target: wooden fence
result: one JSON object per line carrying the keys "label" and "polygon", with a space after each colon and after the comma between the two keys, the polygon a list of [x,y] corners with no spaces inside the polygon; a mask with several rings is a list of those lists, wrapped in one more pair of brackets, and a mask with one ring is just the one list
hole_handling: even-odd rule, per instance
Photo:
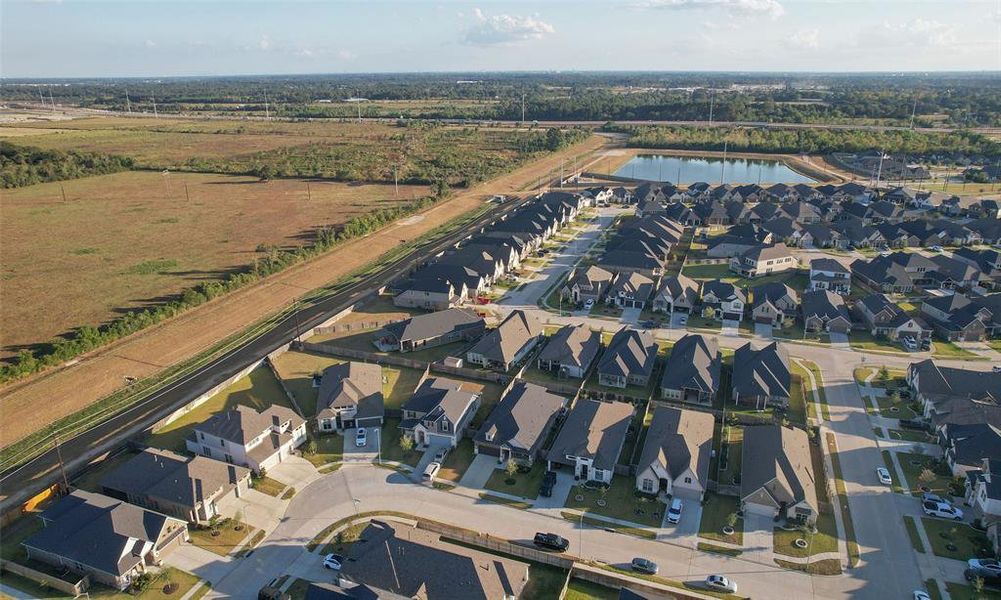
{"label": "wooden fence", "polygon": [[82,595],[89,587],[89,575],[80,576],[75,582],[67,581],[52,574],[39,571],[23,565],[9,561],[1,561],[0,566],[0,571],[6,571],[26,578],[38,584],[44,588],[51,588],[74,597]]}

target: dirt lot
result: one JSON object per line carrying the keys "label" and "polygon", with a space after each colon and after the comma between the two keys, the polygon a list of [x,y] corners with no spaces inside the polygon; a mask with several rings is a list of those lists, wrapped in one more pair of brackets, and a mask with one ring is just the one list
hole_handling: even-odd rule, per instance
{"label": "dirt lot", "polygon": [[423,213],[423,219],[409,219],[367,237],[353,240],[322,256],[227,296],[205,304],[178,317],[99,351],[70,366],[47,372],[3,389],[5,427],[0,428],[0,446],[5,446],[36,430],[40,426],[72,413],[119,389],[125,376],[146,377],[197,354],[221,339],[288,305],[305,291],[319,287],[364,265],[398,245],[400,239],[412,239],[481,206],[486,196],[493,194],[512,194],[533,188],[539,180],[558,170],[561,162],[590,153],[606,144],[606,139],[594,135],[588,141],[461,193]]}
{"label": "dirt lot", "polygon": [[118,313],[190,287],[206,279],[216,279],[229,270],[251,264],[260,253],[255,250],[261,244],[287,246],[308,242],[317,227],[342,223],[354,216],[390,206],[430,193],[425,186],[401,186],[397,200],[393,186],[313,182],[297,180],[277,180],[262,184],[253,178],[219,175],[173,173],[166,177],[154,172],[129,172],[9,190],[3,194],[0,238],[4,239],[2,274],[5,289],[0,318],[5,325],[2,356],[14,354],[21,345],[44,342],[78,325],[102,323]]}

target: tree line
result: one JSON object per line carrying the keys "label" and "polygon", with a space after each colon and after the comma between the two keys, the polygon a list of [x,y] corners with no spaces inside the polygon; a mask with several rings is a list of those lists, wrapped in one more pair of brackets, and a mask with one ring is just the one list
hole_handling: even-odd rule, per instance
{"label": "tree line", "polygon": [[41,183],[113,173],[133,168],[134,162],[132,158],[122,156],[90,152],[45,150],[34,147],[17,145],[4,141],[0,141],[0,186],[6,189],[26,186]]}

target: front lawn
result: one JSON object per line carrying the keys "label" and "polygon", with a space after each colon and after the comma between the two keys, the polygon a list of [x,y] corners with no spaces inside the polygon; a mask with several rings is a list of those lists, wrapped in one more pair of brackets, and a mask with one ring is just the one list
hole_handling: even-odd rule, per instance
{"label": "front lawn", "polygon": [[313,428],[316,424],[310,423],[310,439],[306,446],[312,447],[313,452],[303,452],[303,457],[315,466],[320,467],[327,464],[341,461],[343,457],[344,436],[336,433],[330,433],[320,434]]}
{"label": "front lawn", "polygon": [[454,482],[458,482],[476,456],[474,454],[473,441],[469,438],[462,438],[456,448],[451,449],[447,455],[437,476],[438,479],[443,479]]}
{"label": "front lawn", "polygon": [[582,510],[587,512],[657,528],[661,526],[664,507],[663,503],[651,496],[640,494],[633,485],[634,479],[617,475],[610,487],[600,490],[576,486],[571,490],[566,503],[567,508]]}
{"label": "front lawn", "polygon": [[938,556],[964,561],[974,557],[992,557],[993,553],[990,542],[984,533],[976,530],[964,523],[929,517],[922,517],[921,521],[932,548],[932,552]]}
{"label": "front lawn", "polygon": [[946,589],[949,595],[952,600],[1001,600],[1001,591],[986,589],[982,592],[978,594],[973,586],[959,583],[950,582],[946,582]]}
{"label": "front lawn", "polygon": [[702,513],[698,536],[707,539],[743,545],[743,523],[739,519],[734,526],[734,534],[727,536],[721,531],[726,524],[728,515],[739,511],[739,498],[732,496],[725,496],[708,492],[705,496],[706,500],[702,507]]}
{"label": "front lawn", "polygon": [[885,353],[902,354],[907,354],[900,342],[893,341],[884,336],[873,337],[870,331],[862,330],[853,330],[849,333],[850,345],[853,349]]}
{"label": "front lawn", "polygon": [[277,498],[287,486],[285,484],[271,478],[264,476],[265,477],[253,478],[252,481],[252,488],[260,492]]}
{"label": "front lawn", "polygon": [[399,426],[400,420],[388,418],[384,420],[380,441],[381,460],[397,462],[405,464],[411,467],[416,467],[420,460],[422,455],[421,451],[413,449],[405,453],[400,445],[400,440],[402,436],[402,432]]}
{"label": "front lawn", "polygon": [[878,407],[881,416],[892,418],[905,419],[915,419],[920,417],[921,415],[916,404],[912,404],[902,399],[898,399],[895,403],[889,395],[875,397],[874,399]]}
{"label": "front lawn", "polygon": [[[775,527],[773,542],[775,553],[790,556],[802,558],[825,552],[838,552],[838,539],[835,519],[831,513],[820,513],[817,520],[817,532],[812,534],[797,530],[790,531]],[[800,538],[807,541],[808,547],[803,550],[794,545],[795,540]]]}
{"label": "front lawn", "polygon": [[[504,468],[493,470],[485,485],[486,489],[513,495],[529,499],[537,499],[546,468],[542,462],[536,462],[528,473],[517,472],[509,478]],[[508,483],[510,479],[512,483]]]}
{"label": "front lawn", "polygon": [[983,358],[977,354],[966,350],[951,342],[941,341],[937,340],[932,342],[932,349],[933,357],[937,358],[954,359],[967,359],[971,358],[978,359]]}
{"label": "front lawn", "polygon": [[[905,476],[904,489],[915,495],[921,495],[923,487],[927,487],[929,491],[941,495],[948,495],[949,488],[952,478],[947,466],[943,465],[938,459],[929,456],[916,453],[898,452],[896,457]],[[921,474],[927,469],[935,476],[928,481],[920,481]]]}
{"label": "front lawn", "polygon": [[891,489],[895,492],[902,493],[902,488],[900,484],[890,451],[888,450],[880,450],[884,461],[884,464],[890,475],[892,482]]}
{"label": "front lawn", "polygon": [[[172,567],[165,567],[161,572],[157,574],[145,591],[135,595],[105,587],[101,585],[96,585],[88,590],[88,598],[106,600],[161,600],[181,598],[193,587],[199,582],[199,577]],[[173,586],[167,594],[164,589],[169,583]],[[207,585],[200,590],[208,591]]]}
{"label": "front lawn", "polygon": [[200,547],[219,555],[226,556],[249,535],[254,532],[254,528],[236,520],[227,518],[220,521],[217,526],[218,535],[212,535],[213,530],[189,527],[189,534],[191,542]]}
{"label": "front lawn", "polygon": [[903,516],[904,523],[913,548],[920,553],[925,553],[925,548],[918,531],[916,522],[913,516]]}
{"label": "front lawn", "polygon": [[911,430],[900,430],[890,429],[889,432],[890,439],[901,441],[916,442],[931,443],[935,443],[935,438],[923,431]]}

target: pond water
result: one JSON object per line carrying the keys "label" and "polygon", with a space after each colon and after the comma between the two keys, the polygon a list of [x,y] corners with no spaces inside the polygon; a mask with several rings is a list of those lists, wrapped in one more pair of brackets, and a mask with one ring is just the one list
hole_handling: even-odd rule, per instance
{"label": "pond water", "polygon": [[669,181],[676,184],[687,184],[702,181],[715,185],[720,183],[722,174],[723,183],[737,184],[754,183],[768,184],[781,183],[791,184],[802,183],[815,183],[814,179],[798,173],[781,161],[749,159],[725,159],[715,158],[684,157],[646,154],[636,156],[613,174],[617,176],[653,181]]}

